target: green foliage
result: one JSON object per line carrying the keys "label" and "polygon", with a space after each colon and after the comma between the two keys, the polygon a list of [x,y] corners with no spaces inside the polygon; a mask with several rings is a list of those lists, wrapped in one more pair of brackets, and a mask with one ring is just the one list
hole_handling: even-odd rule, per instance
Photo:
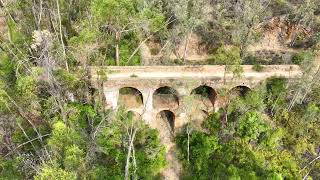
{"label": "green foliage", "polygon": [[[183,132],[176,137],[177,145],[181,155],[181,159],[184,164],[184,174],[187,179],[206,179],[210,178],[219,179],[300,179],[308,173],[308,170],[302,168],[306,162],[309,162],[317,156],[315,151],[320,138],[319,133],[319,106],[314,103],[298,106],[291,112],[286,111],[287,91],[287,83],[285,79],[279,78],[273,78],[267,81],[266,86],[263,85],[255,91],[249,92],[246,96],[233,99],[228,105],[227,110],[220,110],[219,112],[211,114],[203,124],[204,131],[191,131],[189,142],[190,144],[190,164],[187,160],[187,156],[188,138],[187,133]],[[206,143],[209,138],[216,138],[214,147],[200,146]],[[312,172],[312,177],[318,177],[318,169],[309,168]],[[271,108],[273,113],[269,117],[267,113]],[[193,149],[201,150],[200,157],[196,150],[195,153]],[[306,157],[307,153],[314,158]],[[226,111],[228,117],[225,123]],[[193,137],[197,137],[195,142]]]}
{"label": "green foliage", "polygon": [[2,157],[0,157],[0,179],[7,180],[18,179],[22,179],[23,176],[22,175],[19,171],[19,167],[20,163],[18,158],[14,159],[6,159]]}
{"label": "green foliage", "polygon": [[[214,153],[219,147],[218,142],[218,138],[213,136],[210,136],[200,132],[194,132],[190,137],[190,151],[191,157],[189,162],[185,162],[187,167],[191,169],[193,173],[195,173],[197,177],[201,177],[202,174],[207,172],[211,168],[210,167],[207,160],[211,158],[212,153]],[[177,145],[182,148],[181,149],[181,159],[185,160],[186,161],[187,157],[187,145],[187,135],[185,134],[181,134],[181,135],[177,137]]]}
{"label": "green foliage", "polygon": [[86,45],[90,43],[93,43],[97,41],[99,36],[101,36],[100,32],[95,29],[83,28],[85,29],[82,29],[78,36],[71,37],[69,41],[70,45],[75,46],[82,45]]}
{"label": "green foliage", "polygon": [[61,69],[54,72],[55,79],[56,78],[61,84],[61,86],[67,89],[74,90],[78,88],[80,83],[79,79],[74,75],[76,74],[72,74],[66,71],[66,70]]}
{"label": "green foliage", "polygon": [[144,8],[141,13],[141,19],[146,19],[145,23],[148,23],[148,28],[150,31],[155,33],[157,31],[161,30],[161,33],[165,33],[166,25],[165,27],[166,21],[166,19],[163,13],[158,10],[160,9],[154,8]]}
{"label": "green foliage", "polygon": [[138,52],[129,62],[129,59],[131,56],[133,52],[135,46],[136,47],[138,44],[137,39],[134,34],[133,36],[129,36],[128,39],[123,40],[120,45],[120,49],[121,61],[120,65],[125,66],[131,66],[140,65],[141,63],[140,55]]}
{"label": "green foliage", "polygon": [[285,100],[287,93],[286,95],[287,89],[287,80],[283,78],[270,78],[266,83],[267,96],[266,105],[267,105],[269,109],[271,114],[274,114],[279,111],[281,107],[285,107],[286,103],[286,100]]}
{"label": "green foliage", "polygon": [[312,62],[314,58],[314,53],[309,51],[304,51],[293,55],[292,60],[293,63],[299,65],[301,65]]}
{"label": "green foliage", "polygon": [[36,81],[34,77],[30,76],[22,76],[17,79],[16,89],[19,94],[21,97],[25,97],[27,101],[27,98],[32,98],[34,97],[34,93],[36,90]]}
{"label": "green foliage", "polygon": [[[168,56],[179,47],[187,36],[197,34],[201,48],[213,53],[208,64],[225,65],[225,72],[240,76],[243,71],[240,65],[246,54],[247,47],[261,38],[263,34],[257,30],[258,25],[264,23],[271,13],[276,17],[280,16],[291,25],[313,33],[293,32],[289,46],[304,47],[304,51],[293,56],[292,61],[308,71],[312,68],[319,39],[318,26],[319,2],[313,1],[274,0],[270,2],[250,0],[242,1],[227,0],[209,4],[209,1],[183,0],[144,1],[138,0],[64,0],[32,1],[20,0],[1,3],[5,17],[4,28],[0,27],[5,32],[0,35],[0,132],[0,179],[124,179],[124,172],[128,151],[129,128],[137,131],[133,144],[136,167],[131,162],[129,179],[156,179],[166,164],[165,148],[160,142],[158,131],[151,128],[140,119],[122,110],[115,112],[105,109],[102,95],[94,91],[86,71],[78,70],[80,65],[84,67],[92,65],[115,65],[116,45],[119,45],[120,59],[119,65],[141,65],[139,50],[133,57],[132,54],[144,40],[147,45],[152,44],[151,51],[159,52],[158,44]],[[307,178],[320,179],[320,160],[313,161],[318,155],[320,132],[320,101],[319,84],[315,76],[313,86],[301,93],[304,97],[298,105],[288,109],[293,90],[284,78],[270,78],[265,84],[241,97],[234,98],[217,112],[210,114],[203,124],[203,129],[188,131],[181,129],[176,136],[178,154],[184,167],[183,178],[194,179],[301,179],[308,174]],[[47,32],[48,36],[38,40],[43,42],[40,49],[33,48],[33,34],[41,30]],[[45,64],[53,69],[53,79],[48,78],[44,73]],[[252,69],[259,72],[264,69],[256,63]],[[176,65],[186,64],[177,58]],[[74,97],[71,102],[69,96],[71,92]],[[102,82],[108,78],[103,74]],[[190,158],[188,154],[188,143],[190,148]],[[253,65],[258,60],[251,59]],[[67,61],[70,69],[65,69]]]}
{"label": "green foliage", "polygon": [[84,154],[83,150],[82,150],[78,147],[74,145],[68,148],[67,149],[65,155],[64,162],[64,166],[66,170],[71,171],[76,171],[82,164],[83,166],[84,160]]}
{"label": "green foliage", "polygon": [[[141,178],[150,178],[155,177],[166,164],[165,157],[165,151],[164,147],[160,144],[159,135],[157,131],[151,129],[140,120],[129,114],[129,115],[120,110],[117,114],[116,119],[104,129],[98,138],[98,144],[101,150],[103,156],[107,156],[109,160],[108,168],[113,171],[107,171],[102,174],[103,177],[108,177],[116,179],[124,177],[123,171],[125,164],[127,156],[126,148],[121,148],[124,144],[123,140],[128,138],[127,135],[127,130],[128,126],[133,123],[136,129],[137,127],[138,129],[134,143],[135,151],[135,157],[137,164],[137,176]],[[96,169],[93,173],[102,173],[100,169]]]}
{"label": "green foliage", "polygon": [[146,130],[142,132],[137,135],[137,140],[138,142],[134,145],[137,147],[141,146],[142,148],[138,150],[136,155],[137,163],[138,169],[137,167],[138,176],[142,178],[151,179],[157,176],[160,172],[165,166],[167,164],[165,156],[165,150],[164,146],[160,143],[159,134],[157,130],[148,128]]}
{"label": "green foliage", "polygon": [[128,23],[130,22],[130,18],[132,18],[136,15],[137,11],[137,0],[116,0],[118,1],[110,0],[94,0],[92,3],[92,8],[93,12],[97,18],[99,18],[100,21],[105,22],[109,22],[117,26],[124,26]]}
{"label": "green foliage", "polygon": [[264,121],[262,115],[254,111],[249,111],[244,115],[239,117],[238,123],[239,123],[237,130],[237,131],[242,139],[254,140],[258,140],[259,135],[262,133],[266,132],[269,128],[265,121]]}
{"label": "green foliage", "polygon": [[228,106],[228,111],[232,112],[236,112],[242,115],[243,115],[250,111],[256,111],[263,112],[266,106],[265,105],[265,97],[266,93],[264,89],[258,88],[253,91],[249,91],[244,97],[239,97],[232,99]]}
{"label": "green foliage", "polygon": [[79,145],[77,146],[83,147],[85,141],[84,141],[83,137],[81,137],[80,133],[71,128],[67,127],[63,122],[59,121],[57,121],[53,126],[52,135],[48,140],[48,144],[51,149],[58,155],[62,155],[67,149],[68,148],[74,145]]}
{"label": "green foliage", "polygon": [[263,1],[250,0],[244,1],[239,1],[235,2],[231,0],[228,0],[217,3],[216,9],[217,13],[216,14],[218,21],[219,26],[225,31],[223,35],[228,37],[223,38],[227,40],[226,43],[232,43],[232,45],[239,47],[241,59],[246,56],[246,50],[249,45],[252,44],[262,37],[262,34],[254,28],[265,19],[268,15],[270,13],[269,10]]}
{"label": "green foliage", "polygon": [[101,120],[102,119],[98,116],[98,112],[90,105],[84,105],[76,103],[73,103],[68,105],[67,110],[69,111],[68,118],[69,122],[72,126],[73,128],[82,129],[87,129],[88,127],[88,119],[95,120],[93,125],[97,125]]}
{"label": "green foliage", "polygon": [[240,49],[236,47],[232,47],[228,49],[226,47],[222,46],[220,47],[219,47],[214,55],[212,56],[210,60],[211,64],[224,65],[234,65],[241,64]]}
{"label": "green foliage", "polygon": [[20,45],[24,44],[28,39],[19,31],[19,25],[14,22],[13,20],[9,19],[8,18],[7,26],[9,30],[8,32],[11,40],[12,40],[13,43]]}
{"label": "green foliage", "polygon": [[289,2],[286,0],[276,0],[270,3],[273,3],[271,4],[271,8],[273,8],[273,14],[276,15],[281,15],[286,13],[290,11],[290,2]]}
{"label": "green foliage", "polygon": [[8,109],[8,103],[7,94],[4,89],[4,85],[0,82],[0,112],[2,112],[8,110],[7,107]]}
{"label": "green foliage", "polygon": [[284,128],[280,128],[276,129],[272,131],[268,131],[266,132],[264,137],[261,138],[261,143],[266,147],[271,149],[275,149],[276,148],[280,145],[281,145],[281,140],[284,136],[285,132],[286,131],[282,129]]}
{"label": "green foliage", "polygon": [[254,64],[252,68],[254,70],[258,72],[262,72],[264,70],[264,66],[263,66],[259,64]]}
{"label": "green foliage", "polygon": [[267,92],[272,94],[272,96],[278,96],[283,93],[286,92],[286,84],[287,80],[283,78],[272,78],[267,81],[266,86]]}
{"label": "green foliage", "polygon": [[[0,80],[5,82],[6,84],[10,85],[10,86],[14,84],[16,79],[14,75],[15,71],[15,65],[10,58],[7,53],[0,52],[0,57],[1,61],[0,62]],[[5,88],[0,88],[3,89]]]}
{"label": "green foliage", "polygon": [[226,71],[231,72],[236,76],[240,76],[242,74],[243,70],[241,66],[240,67],[242,60],[240,56],[240,49],[236,47],[232,47],[228,49],[227,49],[223,46],[222,46],[218,48],[216,52],[211,58],[209,61],[211,65],[212,64],[225,65],[226,67]]}
{"label": "green foliage", "polygon": [[76,174],[71,172],[66,171],[60,168],[50,167],[44,167],[40,170],[42,171],[36,176],[35,175],[35,180],[46,180],[50,179],[55,180],[67,180],[65,179],[72,180],[76,180],[77,178]]}

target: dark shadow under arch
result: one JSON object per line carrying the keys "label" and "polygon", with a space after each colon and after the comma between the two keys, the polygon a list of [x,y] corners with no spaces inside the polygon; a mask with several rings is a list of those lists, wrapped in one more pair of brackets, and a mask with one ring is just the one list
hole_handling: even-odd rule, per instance
{"label": "dark shadow under arch", "polygon": [[157,89],[153,94],[153,107],[156,109],[166,108],[171,109],[177,109],[179,106],[179,97],[178,92],[174,89],[170,87],[166,86],[165,86]]}
{"label": "dark shadow under arch", "polygon": [[131,108],[138,108],[142,106],[143,106],[143,96],[141,92],[137,89],[132,87],[124,87],[120,89],[119,88],[119,93],[118,104],[121,105],[125,106],[125,107],[130,109]]}
{"label": "dark shadow under arch", "polygon": [[[202,85],[192,90],[191,95],[195,95],[198,99],[202,101],[205,106],[210,106],[214,107],[214,105],[216,100],[217,94],[215,90],[211,87],[204,85]],[[209,102],[211,103],[208,103]]]}
{"label": "dark shadow under arch", "polygon": [[173,134],[175,130],[175,115],[172,111],[166,110],[162,110],[164,111],[160,111],[157,115],[157,121],[159,117],[160,118],[165,121],[166,127],[162,127],[165,128],[169,128],[172,133]]}
{"label": "dark shadow under arch", "polygon": [[240,85],[241,86],[237,86],[233,88],[229,91],[229,96],[234,97],[245,97],[251,90],[250,88],[246,86]]}

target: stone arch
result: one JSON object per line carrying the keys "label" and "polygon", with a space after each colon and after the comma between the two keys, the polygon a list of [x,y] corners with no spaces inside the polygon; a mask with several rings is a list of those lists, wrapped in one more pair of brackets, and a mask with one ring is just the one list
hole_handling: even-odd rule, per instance
{"label": "stone arch", "polygon": [[179,97],[178,92],[174,89],[170,87],[166,86],[165,86],[157,89],[153,94],[153,108],[156,109],[177,109],[179,106]]}
{"label": "stone arch", "polygon": [[124,87],[119,89],[119,93],[118,104],[121,105],[122,105],[129,109],[135,108],[139,108],[143,106],[143,96],[141,92],[137,88],[131,87]]}
{"label": "stone arch", "polygon": [[233,88],[230,90],[229,91],[229,96],[232,97],[239,97],[237,96],[243,97],[249,92],[251,91],[251,88],[247,87],[249,86],[242,85],[238,85],[240,86],[237,86]]}
{"label": "stone arch", "polygon": [[207,111],[209,109],[213,109],[214,107],[217,95],[216,91],[211,87],[209,86],[203,85],[196,88],[191,91],[191,95],[194,95],[198,101],[206,107],[205,111]]}
{"label": "stone arch", "polygon": [[168,130],[173,134],[175,130],[175,118],[176,118],[174,113],[172,111],[168,110],[163,110],[159,112],[156,117],[157,123],[160,127],[157,128]]}

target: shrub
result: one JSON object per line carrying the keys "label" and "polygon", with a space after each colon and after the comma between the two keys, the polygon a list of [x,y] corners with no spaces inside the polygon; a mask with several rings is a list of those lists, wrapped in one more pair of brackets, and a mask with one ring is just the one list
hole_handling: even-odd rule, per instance
{"label": "shrub", "polygon": [[305,51],[298,53],[294,55],[293,54],[292,61],[293,63],[298,65],[302,65],[304,62],[308,61],[312,61],[314,58],[314,53],[309,51]]}
{"label": "shrub", "polygon": [[236,47],[226,48],[224,46],[220,46],[222,47],[219,47],[214,55],[209,59],[209,63],[211,64],[220,65],[232,65],[241,64],[240,49]]}
{"label": "shrub", "polygon": [[264,66],[263,66],[259,64],[254,64],[252,68],[254,70],[258,72],[262,72],[264,70]]}

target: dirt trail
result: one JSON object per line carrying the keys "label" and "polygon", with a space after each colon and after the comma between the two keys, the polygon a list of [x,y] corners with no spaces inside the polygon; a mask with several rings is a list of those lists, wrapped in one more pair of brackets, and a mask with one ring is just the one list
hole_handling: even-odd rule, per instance
{"label": "dirt trail", "polygon": [[164,178],[164,180],[178,180],[180,176],[181,168],[182,168],[180,163],[177,157],[175,147],[176,146],[172,146],[167,153],[166,158],[166,159],[168,162],[169,163],[167,168],[162,172],[162,174]]}
{"label": "dirt trail", "polygon": [[151,127],[159,130],[161,142],[166,148],[166,159],[168,163],[167,167],[165,168],[161,174],[162,175],[164,180],[177,180],[179,179],[182,167],[177,157],[176,151],[176,147],[174,141],[173,133],[171,130],[170,124],[168,123],[167,119],[163,118],[159,115],[154,122],[150,124]]}

